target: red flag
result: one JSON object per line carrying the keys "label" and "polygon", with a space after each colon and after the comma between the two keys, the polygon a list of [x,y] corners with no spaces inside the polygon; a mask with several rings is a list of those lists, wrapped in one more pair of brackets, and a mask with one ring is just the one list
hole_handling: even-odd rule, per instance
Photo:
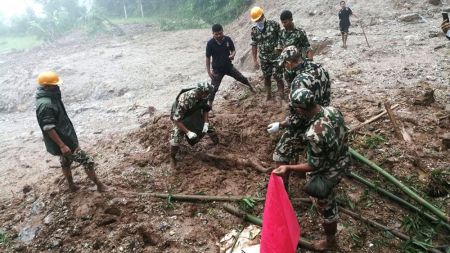
{"label": "red flag", "polygon": [[282,178],[272,173],[271,177],[270,177],[267,191],[263,216],[263,223],[261,241],[261,248],[260,253],[295,253],[300,236],[300,226],[291,203],[284,187]]}

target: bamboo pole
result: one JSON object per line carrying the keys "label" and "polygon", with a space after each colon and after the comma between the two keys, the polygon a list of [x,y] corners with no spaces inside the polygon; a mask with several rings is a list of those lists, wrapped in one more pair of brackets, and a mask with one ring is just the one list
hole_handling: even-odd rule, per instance
{"label": "bamboo pole", "polygon": [[[251,215],[239,210],[232,206],[224,203],[223,207],[226,211],[246,221],[259,226],[262,226],[262,219],[256,216]],[[315,249],[312,244],[312,243],[300,237],[299,242],[299,246],[302,248],[310,249],[311,250],[315,250]]]}
{"label": "bamboo pole", "polygon": [[427,209],[434,214],[440,219],[446,222],[450,222],[448,216],[442,211],[435,207],[427,201],[418,195],[410,189],[400,181],[390,174],[377,165],[360,154],[356,151],[351,148],[348,148],[352,156],[359,161],[367,165],[382,175],[395,185],[399,187],[403,192],[425,207]]}
{"label": "bamboo pole", "polygon": [[201,195],[194,195],[174,194],[158,193],[148,192],[144,192],[138,193],[140,192],[119,191],[126,194],[132,194],[136,195],[153,197],[166,199],[170,197],[172,199],[170,200],[187,201],[203,201],[208,202],[206,201],[228,202],[237,202],[242,200],[246,198],[250,198],[255,201],[261,202],[265,200],[265,198],[261,198],[248,196],[223,196]]}
{"label": "bamboo pole", "polygon": [[438,219],[437,219],[428,213],[411,204],[403,199],[393,194],[392,193],[381,188],[376,186],[375,184],[368,180],[352,172],[348,175],[348,177],[357,181],[369,187],[374,190],[379,194],[385,196],[403,206],[414,212],[423,216],[432,222],[436,222],[443,226],[449,231],[450,231],[450,224],[444,222]]}

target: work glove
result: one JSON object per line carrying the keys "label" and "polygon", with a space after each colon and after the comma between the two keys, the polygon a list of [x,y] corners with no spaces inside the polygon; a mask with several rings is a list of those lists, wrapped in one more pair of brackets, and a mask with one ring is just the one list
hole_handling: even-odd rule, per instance
{"label": "work glove", "polygon": [[269,124],[267,127],[267,128],[268,133],[272,133],[270,134],[278,132],[280,128],[280,122],[276,122]]}
{"label": "work glove", "polygon": [[187,137],[191,140],[197,138],[197,134],[193,132],[189,131],[187,134]]}
{"label": "work glove", "polygon": [[204,124],[203,128],[202,133],[207,133],[209,128],[209,123],[204,123]]}

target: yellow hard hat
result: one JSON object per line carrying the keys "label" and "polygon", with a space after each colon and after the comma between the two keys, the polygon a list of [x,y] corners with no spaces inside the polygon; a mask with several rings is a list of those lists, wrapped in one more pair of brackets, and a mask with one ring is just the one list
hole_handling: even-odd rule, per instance
{"label": "yellow hard hat", "polygon": [[255,22],[261,18],[263,16],[264,12],[262,8],[257,6],[256,6],[252,8],[250,13],[251,19],[254,23]]}
{"label": "yellow hard hat", "polygon": [[62,84],[62,81],[57,74],[51,71],[48,71],[40,73],[37,79],[37,83],[40,85],[57,85]]}

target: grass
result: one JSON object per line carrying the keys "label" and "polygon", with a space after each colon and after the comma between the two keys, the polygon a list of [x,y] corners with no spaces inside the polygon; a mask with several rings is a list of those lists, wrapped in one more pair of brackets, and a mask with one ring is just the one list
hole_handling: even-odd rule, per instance
{"label": "grass", "polygon": [[13,36],[4,36],[0,37],[0,52],[14,50],[12,49],[19,50],[32,48],[38,46],[42,43],[42,41],[33,36],[23,36],[19,37]]}
{"label": "grass", "polygon": [[0,246],[3,246],[8,245],[8,239],[6,233],[4,233],[4,232],[0,230]]}
{"label": "grass", "polygon": [[366,146],[371,149],[375,149],[379,147],[379,145],[380,145],[385,142],[385,138],[384,140],[383,136],[375,134],[375,135],[367,137],[363,141]]}

